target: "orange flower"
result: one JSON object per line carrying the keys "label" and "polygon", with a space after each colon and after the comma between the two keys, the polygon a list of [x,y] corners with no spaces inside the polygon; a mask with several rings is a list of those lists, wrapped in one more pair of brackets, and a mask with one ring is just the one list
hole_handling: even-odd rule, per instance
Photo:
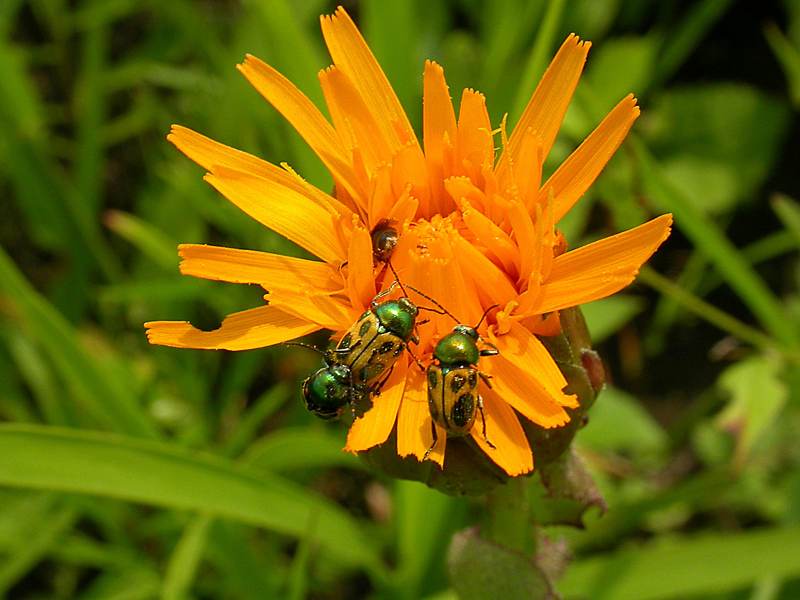
{"label": "orange flower", "polygon": [[[334,15],[322,17],[322,31],[334,64],[319,74],[332,123],[287,79],[257,58],[248,55],[238,69],[299,132],[332,173],[336,186],[332,196],[310,185],[288,167],[281,168],[175,125],[167,139],[209,172],[204,179],[247,214],[322,259],[312,261],[247,250],[191,244],[180,245],[181,273],[214,280],[263,285],[268,304],[228,316],[216,331],[203,332],[186,322],[147,322],[150,343],[186,348],[242,350],[277,344],[325,328],[340,336],[393,280],[382,264],[373,262],[371,230],[388,219],[401,235],[391,260],[402,282],[420,289],[444,305],[465,324],[475,324],[488,307],[500,305],[481,327],[481,336],[496,346],[500,354],[481,359],[479,369],[492,376],[492,390],[481,383],[487,435],[494,448],[484,440],[480,415],[470,434],[480,448],[512,477],[533,470],[533,457],[517,414],[545,428],[559,427],[570,420],[565,408],[577,406],[576,396],[564,392],[566,380],[536,335],[558,333],[558,310],[611,295],[630,283],[642,265],[670,233],[671,215],[664,215],[638,227],[569,252],[555,226],[598,176],[640,113],[633,95],[626,96],[546,181],[541,181],[542,165],[551,148],[584,65],[590,44],[571,34],[557,52],[510,137],[500,128],[502,151],[495,160],[495,138],[482,93],[465,89],[456,116],[441,66],[427,61],[423,81],[423,148],[385,76],[348,14],[340,7]],[[398,454],[422,460],[433,439],[424,374],[403,354],[370,411],[351,425],[345,450],[359,452],[385,442],[396,424]],[[448,316],[425,313],[430,320],[418,327],[420,342],[414,351],[424,364],[431,363],[433,345],[455,325]],[[443,466],[447,434],[439,428],[437,445],[428,457]]]}

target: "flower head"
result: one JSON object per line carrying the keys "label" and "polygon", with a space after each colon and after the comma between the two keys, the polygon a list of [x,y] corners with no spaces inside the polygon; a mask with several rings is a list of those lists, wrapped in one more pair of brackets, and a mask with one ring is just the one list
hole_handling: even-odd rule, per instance
{"label": "flower head", "polygon": [[[292,124],[329,169],[336,183],[332,196],[307,183],[287,166],[279,167],[175,125],[167,139],[208,171],[205,179],[230,201],[262,224],[300,245],[321,260],[313,261],[248,250],[190,244],[180,245],[181,272],[198,277],[264,286],[267,304],[228,316],[217,331],[202,332],[186,322],[153,322],[146,324],[150,343],[187,348],[242,350],[280,343],[325,328],[339,338],[395,279],[390,270],[373,256],[372,232],[388,223],[399,233],[390,261],[401,282],[439,303],[462,324],[474,325],[488,312],[478,331],[480,347],[496,347],[498,354],[481,358],[477,367],[492,383],[478,383],[484,409],[469,433],[481,450],[512,477],[533,470],[533,458],[519,416],[547,429],[569,422],[567,408],[577,406],[577,397],[564,391],[567,381],[537,336],[558,333],[560,310],[611,295],[631,282],[638,270],[670,233],[671,215],[665,215],[630,230],[568,252],[556,225],[590,186],[621,143],[640,112],[634,96],[626,96],[548,179],[542,182],[542,165],[552,146],[583,67],[590,44],[571,34],[560,48],[510,136],[491,125],[483,94],[464,89],[456,116],[442,67],[426,61],[423,79],[423,145],[419,141],[387,79],[348,14],[342,8],[322,19],[322,31],[334,64],[319,75],[331,122],[283,75],[251,55],[238,68],[253,85]],[[427,399],[427,378],[408,353],[401,354],[372,408],[352,424],[345,449],[357,453],[384,443],[396,427],[397,454],[444,463],[448,432],[432,421]],[[410,347],[423,366],[434,363],[433,348],[456,324],[450,315],[427,312],[417,327],[419,343]],[[434,307],[421,296],[413,299],[422,306]]]}

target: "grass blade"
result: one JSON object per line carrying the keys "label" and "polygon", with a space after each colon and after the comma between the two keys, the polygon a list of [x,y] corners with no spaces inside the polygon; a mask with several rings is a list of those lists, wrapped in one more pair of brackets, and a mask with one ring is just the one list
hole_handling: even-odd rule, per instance
{"label": "grass blade", "polygon": [[166,600],[181,600],[188,597],[187,593],[190,588],[203,554],[207,541],[209,527],[212,518],[207,515],[202,515],[193,519],[186,528],[169,560],[164,578],[161,599]]}
{"label": "grass blade", "polygon": [[731,591],[752,585],[767,576],[799,576],[800,572],[800,527],[755,530],[744,533],[717,533],[703,536],[678,538],[671,541],[648,544],[601,557],[587,559],[574,563],[559,586],[560,591],[567,597],[612,598],[616,600],[656,600],[662,598],[704,597],[711,594]]}
{"label": "grass blade", "polygon": [[62,315],[39,294],[22,275],[2,248],[0,248],[0,294],[5,294],[18,313],[18,317],[28,327],[33,338],[37,340],[73,393],[73,399],[101,423],[118,431],[141,436],[156,437],[156,430],[140,406],[127,381],[115,378],[103,366],[79,341],[75,331]]}
{"label": "grass blade", "polygon": [[549,60],[562,15],[566,0],[551,0],[548,4],[542,23],[537,33],[535,42],[528,57],[523,71],[524,75],[519,85],[517,94],[512,106],[510,124],[515,124],[523,111],[535,87],[545,70],[548,59]]}
{"label": "grass blade", "polygon": [[660,208],[673,212],[679,228],[712,263],[767,330],[778,340],[790,346],[797,346],[800,339],[796,327],[788,326],[792,322],[785,313],[783,306],[724,233],[687,198],[670,185],[661,173],[651,154],[637,138],[632,145],[638,161],[646,193],[653,199]]}
{"label": "grass blade", "polygon": [[193,453],[170,445],[107,434],[38,426],[0,425],[0,484],[17,487],[93,494],[164,507],[201,511],[259,526],[278,533],[298,537],[306,536],[309,519],[316,518],[315,540],[343,563],[380,570],[374,545],[367,540],[356,521],[333,504],[279,477],[253,473],[229,461],[207,454]]}

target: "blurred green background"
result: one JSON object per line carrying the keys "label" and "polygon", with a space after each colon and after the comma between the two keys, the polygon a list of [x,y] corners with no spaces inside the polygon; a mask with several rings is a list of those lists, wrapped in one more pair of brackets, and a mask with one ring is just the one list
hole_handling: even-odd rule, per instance
{"label": "blurred green background", "polygon": [[[293,254],[300,251],[244,216],[201,181],[202,171],[163,139],[173,121],[275,162],[286,161],[326,191],[331,179],[302,141],[233,68],[248,51],[273,64],[320,104],[316,72],[327,64],[317,17],[335,6],[319,0],[1,0],[0,5],[0,473],[0,595],[12,598],[450,598],[444,556],[452,534],[482,519],[479,500],[447,497],[415,483],[387,480],[342,451],[344,427],[315,421],[301,406],[298,384],[319,362],[314,354],[281,347],[234,354],[149,347],[141,324],[148,319],[179,319],[213,329],[224,314],[260,304],[259,289],[183,278],[177,271],[178,242],[212,243]],[[590,511],[585,530],[551,528],[549,536],[568,541],[574,558],[558,587],[567,598],[800,598],[800,302],[798,296],[800,109],[800,2],[662,2],[632,0],[346,2],[415,122],[419,125],[422,63],[428,56],[443,64],[455,98],[468,85],[486,93],[494,124],[508,111],[512,124],[556,48],[570,31],[594,42],[589,64],[546,170],[551,171],[621,97],[634,90],[644,110],[631,138],[563,226],[572,247],[637,224],[654,214],[674,212],[677,230],[625,294],[584,307],[598,349],[607,361],[612,384],[601,396],[577,442],[610,507],[605,517]]]}

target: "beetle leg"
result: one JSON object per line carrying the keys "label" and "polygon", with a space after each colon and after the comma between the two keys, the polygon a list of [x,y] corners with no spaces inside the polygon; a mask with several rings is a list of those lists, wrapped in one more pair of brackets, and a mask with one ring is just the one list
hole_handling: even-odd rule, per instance
{"label": "beetle leg", "polygon": [[410,354],[412,358],[420,369],[425,373],[426,369],[419,359],[416,356],[408,345],[406,345],[406,351]]}
{"label": "beetle leg", "polygon": [[393,281],[387,289],[383,291],[378,293],[373,299],[371,303],[372,308],[377,307],[379,303],[378,301],[392,292],[398,285],[397,281]]}
{"label": "beetle leg", "polygon": [[489,388],[491,389],[492,387],[490,379],[492,378],[492,376],[486,373],[479,371],[478,373],[480,377]]}
{"label": "beetle leg", "polygon": [[482,397],[478,394],[478,401],[477,405],[481,416],[482,422],[482,434],[485,441],[492,449],[496,449],[496,447],[493,443],[489,441],[486,431],[486,420],[484,410]]}
{"label": "beetle leg", "polygon": [[494,356],[500,354],[500,353],[496,346],[493,344],[484,340],[483,343],[490,347],[480,350],[480,356]]}
{"label": "beetle leg", "polygon": [[349,401],[350,407],[354,420],[364,416],[364,414],[372,408],[372,403],[369,390],[357,385],[355,385],[350,388],[349,396],[350,395]]}
{"label": "beetle leg", "polygon": [[434,421],[431,418],[431,424],[432,434],[433,440],[431,445],[426,451],[423,457],[423,461],[427,460],[429,456],[435,447],[438,441],[438,435]]}
{"label": "beetle leg", "polygon": [[376,384],[370,388],[370,392],[375,395],[379,396],[383,387],[386,383],[392,372],[395,366],[395,363],[393,363],[387,373],[383,378],[383,379]]}

